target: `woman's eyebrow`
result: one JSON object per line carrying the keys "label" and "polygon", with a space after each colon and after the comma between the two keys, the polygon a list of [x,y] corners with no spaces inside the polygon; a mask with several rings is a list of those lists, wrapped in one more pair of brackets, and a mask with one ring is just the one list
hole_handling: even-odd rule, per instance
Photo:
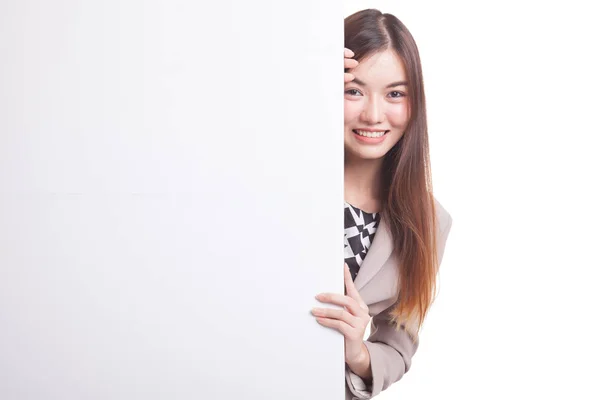
{"label": "woman's eyebrow", "polygon": [[391,88],[397,86],[407,86],[407,82],[405,81],[396,81],[398,82],[394,82],[386,86],[386,88]]}
{"label": "woman's eyebrow", "polygon": [[[407,86],[407,82],[405,81],[396,81],[398,82],[394,82],[387,85],[386,88],[390,88],[398,86]],[[362,81],[356,77],[351,81],[349,83],[353,82],[361,86],[366,86],[366,84]]]}

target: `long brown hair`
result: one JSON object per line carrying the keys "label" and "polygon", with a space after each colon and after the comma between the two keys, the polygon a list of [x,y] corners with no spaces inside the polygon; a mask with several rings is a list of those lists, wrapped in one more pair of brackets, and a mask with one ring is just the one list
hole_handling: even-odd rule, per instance
{"label": "long brown hair", "polygon": [[424,89],[420,57],[417,46],[411,34],[402,22],[393,15],[374,9],[365,9],[345,18],[345,46],[354,52],[354,58],[359,61],[381,51],[392,49],[403,61],[407,76],[407,98],[409,102],[410,117],[405,131],[398,143],[384,156],[381,178],[381,218],[387,222],[393,239],[395,256],[399,262],[398,299],[389,315],[391,321],[396,325],[396,329],[412,327],[415,338],[435,297],[438,264],[436,248],[437,221],[431,179],[428,136]]}

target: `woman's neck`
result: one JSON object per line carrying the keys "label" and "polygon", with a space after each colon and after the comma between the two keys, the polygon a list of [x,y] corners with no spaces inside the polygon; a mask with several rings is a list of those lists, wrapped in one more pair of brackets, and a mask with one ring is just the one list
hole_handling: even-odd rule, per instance
{"label": "woman's neck", "polygon": [[365,160],[363,159],[354,161],[346,158],[344,169],[344,191],[345,201],[367,212],[380,212],[380,176],[382,165],[382,159],[372,160]]}

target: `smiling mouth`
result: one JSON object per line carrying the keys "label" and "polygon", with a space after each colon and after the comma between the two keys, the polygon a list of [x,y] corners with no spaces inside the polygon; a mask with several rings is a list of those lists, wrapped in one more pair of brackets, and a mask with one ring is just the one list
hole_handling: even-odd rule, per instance
{"label": "smiling mouth", "polygon": [[389,132],[389,130],[372,132],[371,131],[353,130],[352,129],[353,133],[354,133],[360,136],[374,138],[382,137],[383,136]]}

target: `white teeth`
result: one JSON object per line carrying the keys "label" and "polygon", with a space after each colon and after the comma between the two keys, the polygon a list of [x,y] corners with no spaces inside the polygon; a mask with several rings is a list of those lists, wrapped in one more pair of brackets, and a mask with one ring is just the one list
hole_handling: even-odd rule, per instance
{"label": "white teeth", "polygon": [[375,138],[382,137],[385,133],[385,131],[373,132],[357,130],[355,130],[359,135],[367,137]]}

